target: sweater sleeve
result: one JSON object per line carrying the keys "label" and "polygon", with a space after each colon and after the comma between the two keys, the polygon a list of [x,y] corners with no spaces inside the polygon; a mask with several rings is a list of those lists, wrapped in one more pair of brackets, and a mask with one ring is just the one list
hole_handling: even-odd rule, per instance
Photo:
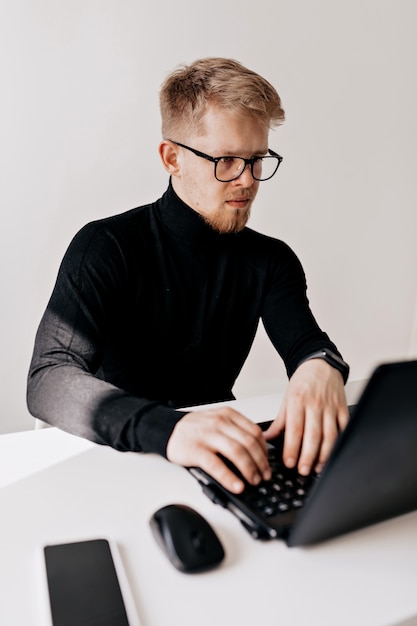
{"label": "sweater sleeve", "polygon": [[177,421],[185,414],[145,398],[138,397],[101,379],[99,373],[106,330],[114,306],[120,296],[126,271],[123,257],[114,237],[101,227],[90,223],[80,231],[71,243],[62,262],[53,292],[38,329],[28,377],[27,400],[29,410],[33,416],[73,434],[84,437],[97,443],[109,445],[121,451],[134,451],[155,452],[165,456],[167,442]]}
{"label": "sweater sleeve", "polygon": [[263,307],[262,316],[265,329],[274,346],[283,359],[289,378],[305,357],[323,348],[327,348],[341,356],[336,346],[325,332],[321,330],[311,311],[307,295],[307,288],[305,275],[301,263],[293,251],[284,242],[278,242],[281,248],[280,253],[270,256],[275,259],[272,265],[268,287]]}

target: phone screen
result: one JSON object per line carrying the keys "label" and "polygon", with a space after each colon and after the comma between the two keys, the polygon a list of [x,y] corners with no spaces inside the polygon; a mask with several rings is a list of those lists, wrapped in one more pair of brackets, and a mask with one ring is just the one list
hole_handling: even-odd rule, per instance
{"label": "phone screen", "polygon": [[80,626],[84,624],[91,626],[129,626],[127,615],[109,543],[106,539],[95,539],[86,541],[46,546],[44,552],[53,626]]}

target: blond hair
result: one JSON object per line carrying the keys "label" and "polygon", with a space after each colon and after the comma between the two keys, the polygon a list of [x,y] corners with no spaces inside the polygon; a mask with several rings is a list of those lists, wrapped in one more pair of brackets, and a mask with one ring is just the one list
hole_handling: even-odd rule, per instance
{"label": "blond hair", "polygon": [[285,115],[279,95],[273,86],[263,77],[232,59],[212,57],[198,60],[187,66],[183,65],[174,70],[166,79],[162,85],[160,93],[160,106],[162,122],[162,134],[164,138],[181,138],[189,132],[198,131],[204,132],[202,120],[208,105],[211,104],[245,117],[249,116],[257,120],[259,124],[271,128],[276,127],[284,121]]}

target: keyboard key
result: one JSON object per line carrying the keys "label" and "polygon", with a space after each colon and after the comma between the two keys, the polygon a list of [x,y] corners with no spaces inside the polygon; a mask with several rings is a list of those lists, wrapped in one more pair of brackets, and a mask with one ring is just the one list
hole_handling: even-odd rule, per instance
{"label": "keyboard key", "polygon": [[315,479],[315,475],[305,476],[299,475],[296,469],[289,469],[284,466],[280,457],[272,450],[269,457],[272,474],[271,481],[263,481],[257,486],[247,485],[245,490],[242,496],[250,508],[254,508],[260,515],[267,517],[279,513],[283,513],[293,509],[298,509],[303,506],[305,499],[311,485]]}

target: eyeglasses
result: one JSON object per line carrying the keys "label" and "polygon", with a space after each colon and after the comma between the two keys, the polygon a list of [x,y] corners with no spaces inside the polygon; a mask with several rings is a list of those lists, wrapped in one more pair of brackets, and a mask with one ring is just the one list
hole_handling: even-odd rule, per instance
{"label": "eyeglasses", "polygon": [[216,179],[220,182],[230,182],[240,177],[248,164],[251,169],[251,173],[253,178],[258,181],[265,181],[273,177],[284,158],[269,148],[268,152],[269,154],[265,156],[255,156],[248,159],[236,156],[227,156],[213,157],[176,141],[170,140],[173,143],[178,146],[190,151],[198,156],[214,163],[214,174]]}

